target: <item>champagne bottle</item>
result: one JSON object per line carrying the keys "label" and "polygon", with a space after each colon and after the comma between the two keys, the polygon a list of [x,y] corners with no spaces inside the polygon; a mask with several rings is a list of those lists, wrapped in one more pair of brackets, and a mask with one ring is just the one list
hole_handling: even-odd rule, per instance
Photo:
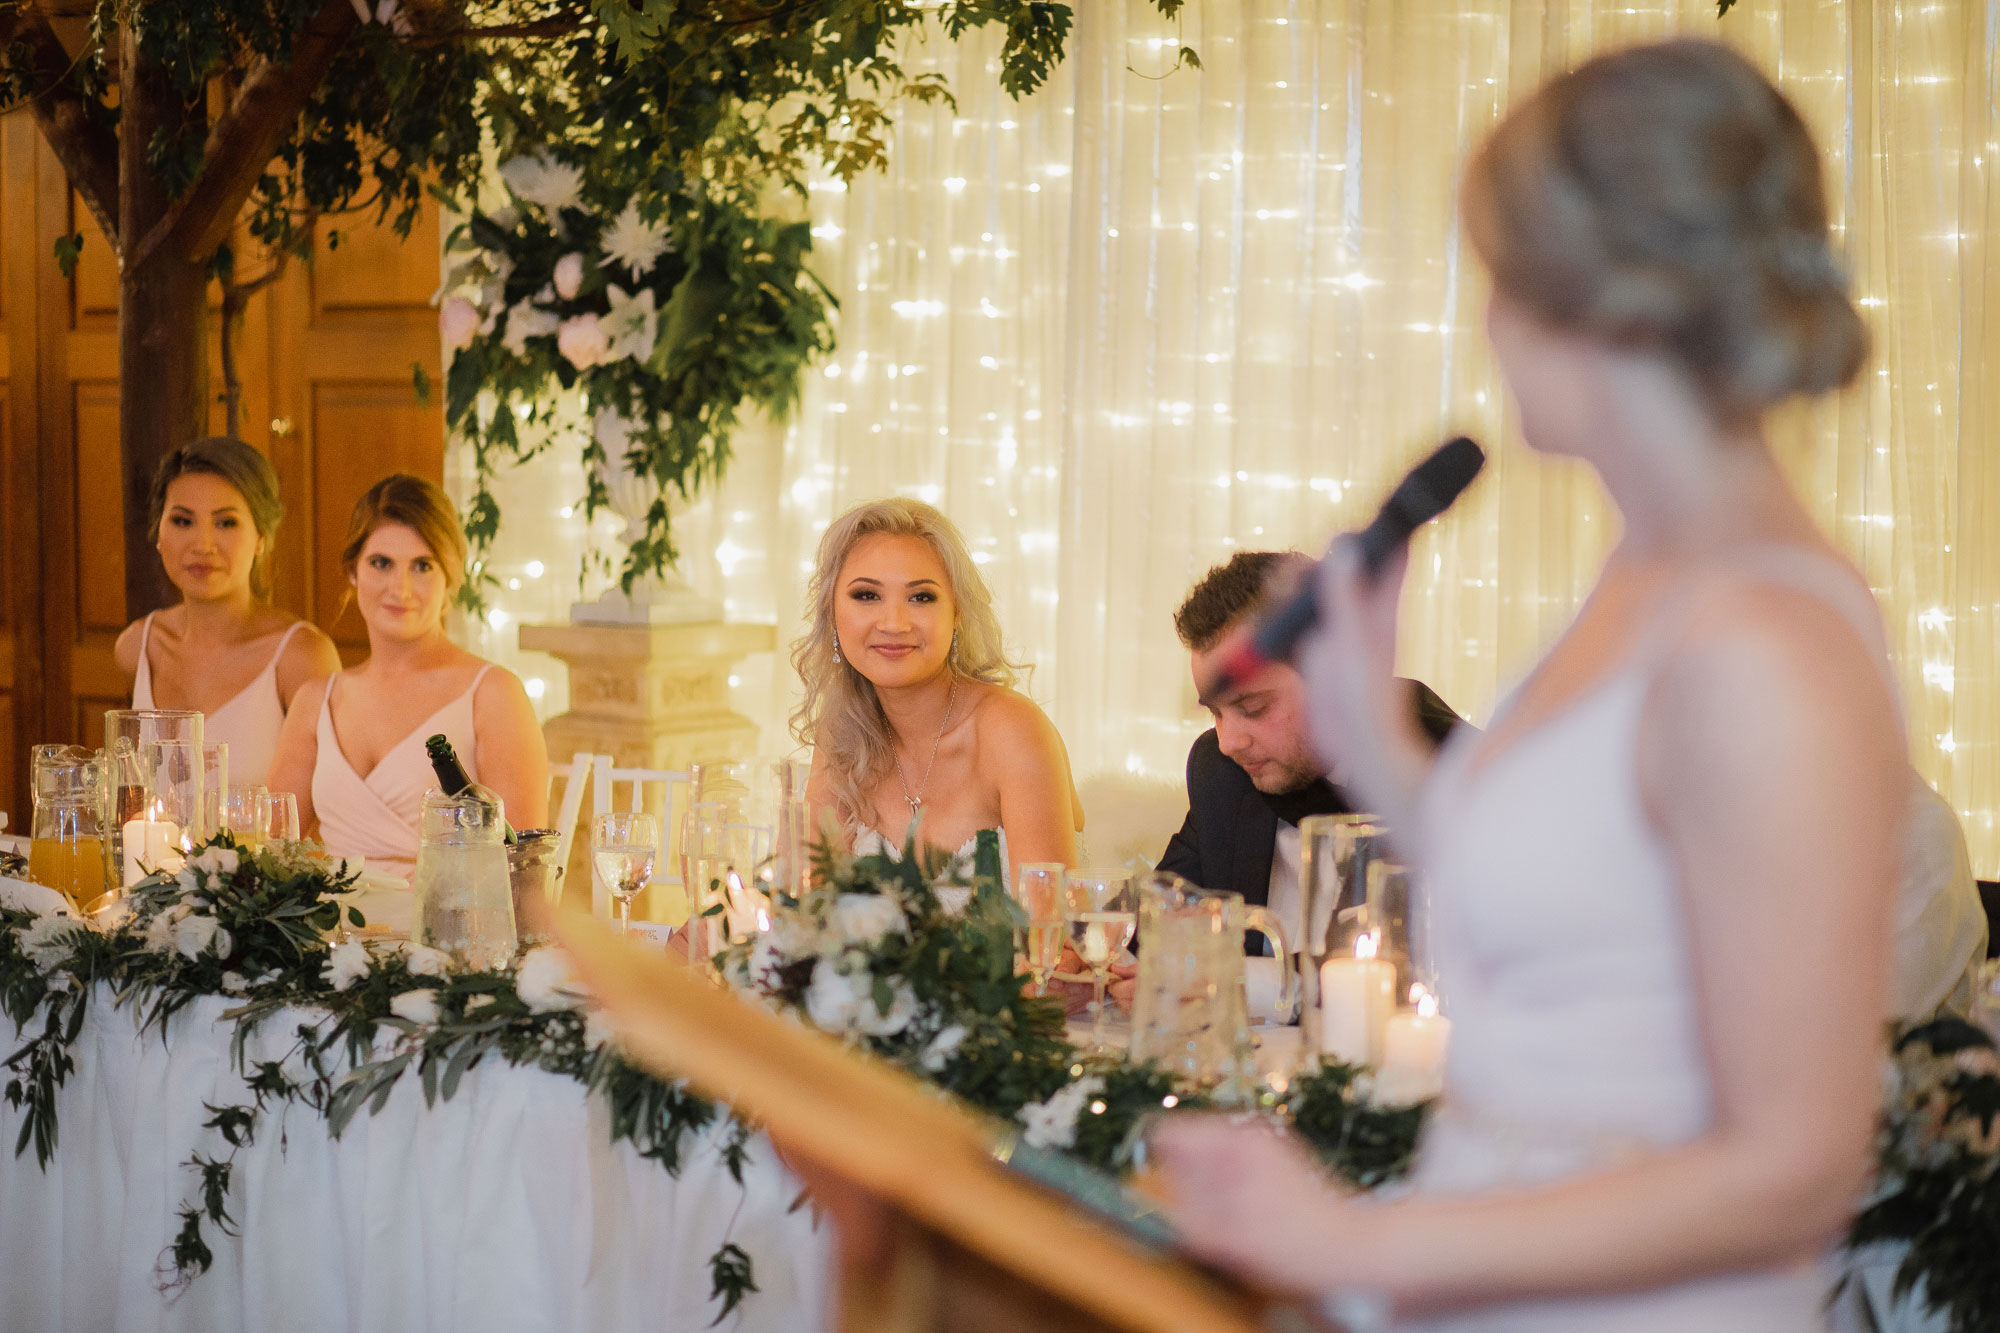
{"label": "champagne bottle", "polygon": [[1006,868],[1000,853],[998,829],[979,829],[975,835],[974,873],[976,877],[995,880],[1004,892],[1007,886]]}
{"label": "champagne bottle", "polygon": [[[448,796],[455,796],[473,785],[447,736],[439,732],[427,738],[425,748],[442,792]],[[511,846],[517,842],[517,833],[511,824],[505,820],[503,812],[502,826],[504,841]]]}

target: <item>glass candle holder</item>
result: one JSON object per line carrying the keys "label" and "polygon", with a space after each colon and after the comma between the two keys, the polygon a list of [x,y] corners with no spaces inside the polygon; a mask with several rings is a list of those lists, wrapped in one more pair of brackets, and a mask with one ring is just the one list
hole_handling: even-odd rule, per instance
{"label": "glass candle holder", "polygon": [[150,872],[177,870],[193,846],[203,807],[203,762],[199,742],[180,740],[145,741],[138,747],[138,768],[142,779],[143,805],[136,815],[121,825],[121,884],[128,887]]}
{"label": "glass candle holder", "polygon": [[203,714],[192,710],[151,710],[119,709],[104,713],[104,747],[107,767],[105,828],[106,878],[110,884],[122,885],[126,861],[123,842],[124,825],[149,814],[148,775],[142,766],[140,749],[145,743],[166,741],[190,743],[198,755],[203,741]]}

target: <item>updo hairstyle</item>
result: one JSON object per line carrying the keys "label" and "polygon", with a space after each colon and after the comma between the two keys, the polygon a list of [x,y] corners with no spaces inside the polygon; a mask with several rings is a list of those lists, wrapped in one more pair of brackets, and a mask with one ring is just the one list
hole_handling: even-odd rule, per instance
{"label": "updo hairstyle", "polygon": [[356,575],[359,558],[369,536],[382,525],[399,524],[412,529],[429,547],[445,577],[448,592],[455,592],[465,580],[468,557],[467,539],[451,503],[439,487],[415,475],[395,473],[377,482],[354,504],[346,541],[340,555],[343,572],[351,579]]}
{"label": "updo hairstyle", "polygon": [[1553,327],[1665,353],[1687,370],[1721,418],[1747,418],[1793,395],[1825,393],[1851,382],[1866,356],[1868,338],[1831,245],[1820,165],[1811,137],[1793,105],[1747,60],[1719,43],[1676,39],[1602,55],[1547,83],[1503,120],[1469,165],[1462,200],[1467,230],[1502,293]]}
{"label": "updo hairstyle", "polygon": [[168,452],[157,466],[149,493],[148,531],[157,538],[165,513],[167,491],[172,481],[189,474],[216,475],[239,493],[262,546],[252,564],[250,579],[253,595],[267,599],[271,592],[269,568],[277,531],[285,515],[276,474],[268,459],[251,445],[227,436],[204,437]]}

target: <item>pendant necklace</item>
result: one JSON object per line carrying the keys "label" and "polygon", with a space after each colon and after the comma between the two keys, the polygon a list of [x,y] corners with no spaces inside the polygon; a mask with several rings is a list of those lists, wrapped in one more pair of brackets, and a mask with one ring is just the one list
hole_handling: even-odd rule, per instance
{"label": "pendant necklace", "polygon": [[914,819],[924,801],[923,793],[933,769],[942,737],[948,725],[955,699],[957,679],[954,674],[945,712],[934,740],[931,755],[916,794],[912,795],[901,763],[900,752],[892,748],[892,755],[895,759],[899,781],[904,793],[903,798],[910,807]]}

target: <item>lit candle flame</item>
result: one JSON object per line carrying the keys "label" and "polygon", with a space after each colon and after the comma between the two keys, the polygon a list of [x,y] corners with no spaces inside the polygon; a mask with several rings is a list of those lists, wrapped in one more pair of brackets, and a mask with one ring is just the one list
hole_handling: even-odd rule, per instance
{"label": "lit candle flame", "polygon": [[756,912],[757,928],[761,933],[769,930],[771,926],[769,914],[761,908]]}
{"label": "lit candle flame", "polygon": [[1379,940],[1376,934],[1372,931],[1357,938],[1354,951],[1356,959],[1372,959],[1377,956],[1379,949]]}
{"label": "lit candle flame", "polygon": [[1438,1000],[1420,985],[1413,987],[1413,998],[1419,1015],[1423,1017],[1435,1017],[1438,1010]]}

